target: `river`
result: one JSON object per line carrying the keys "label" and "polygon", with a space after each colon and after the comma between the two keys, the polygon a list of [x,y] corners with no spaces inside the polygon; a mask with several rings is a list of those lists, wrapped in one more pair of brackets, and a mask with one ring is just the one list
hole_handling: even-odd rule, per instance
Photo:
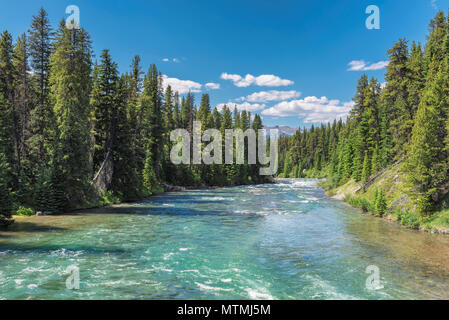
{"label": "river", "polygon": [[[363,214],[339,201],[329,199],[313,179],[281,179],[275,184],[180,192],[162,194],[141,202],[85,211],[70,215],[60,216],[34,217],[17,224],[13,231],[0,232],[0,299],[449,299],[449,237],[409,230],[388,221]],[[79,269],[79,289],[67,289],[66,282],[70,265]],[[379,282],[366,281],[379,273]]]}

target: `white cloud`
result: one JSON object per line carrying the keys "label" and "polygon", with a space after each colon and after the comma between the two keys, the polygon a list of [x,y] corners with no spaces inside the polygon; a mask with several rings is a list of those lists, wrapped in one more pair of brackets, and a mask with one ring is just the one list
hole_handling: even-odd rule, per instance
{"label": "white cloud", "polygon": [[380,62],[370,64],[369,62],[365,62],[364,60],[354,60],[348,63],[349,67],[348,71],[367,71],[384,69],[389,63],[389,61],[378,61]]}
{"label": "white cloud", "polygon": [[224,103],[217,105],[217,109],[221,112],[225,104],[229,108],[232,112],[236,106],[239,111],[240,111],[244,110],[252,112],[259,111],[264,109],[266,105],[264,104],[251,104],[247,102],[246,102],[239,104],[231,102],[227,102],[229,103]]}
{"label": "white cloud", "polygon": [[295,98],[298,98],[301,94],[302,93],[294,90],[288,91],[283,91],[271,90],[269,91],[264,91],[256,92],[245,97],[242,97],[236,100],[241,101],[258,102],[262,102],[277,101],[287,100]]}
{"label": "white cloud", "polygon": [[214,90],[216,89],[220,89],[220,84],[216,83],[206,83],[205,86],[208,89]]}
{"label": "white cloud", "polygon": [[293,85],[294,83],[293,81],[285,79],[281,79],[280,77],[273,75],[266,75],[254,76],[248,73],[244,78],[238,74],[234,74],[222,73],[220,77],[225,80],[230,80],[238,87],[247,87],[251,85],[276,87]]}
{"label": "white cloud", "polygon": [[177,92],[176,91],[180,94],[184,94],[189,92],[200,92],[201,90],[202,85],[199,83],[189,80],[182,80],[175,78],[170,78],[166,75],[162,75],[163,84],[164,90],[169,84],[171,87],[173,92]]}
{"label": "white cloud", "polygon": [[284,101],[279,103],[272,107],[262,111],[262,115],[284,117],[294,116],[303,118],[305,123],[314,123],[329,122],[340,118],[345,119],[348,115],[354,104],[353,102],[346,102],[342,103],[338,100],[330,100],[326,97],[318,98],[314,96],[310,96],[300,100]]}
{"label": "white cloud", "polygon": [[180,61],[180,59],[176,58],[168,59],[170,58],[163,58],[162,60],[163,62],[167,62],[171,61],[175,63],[179,63]]}

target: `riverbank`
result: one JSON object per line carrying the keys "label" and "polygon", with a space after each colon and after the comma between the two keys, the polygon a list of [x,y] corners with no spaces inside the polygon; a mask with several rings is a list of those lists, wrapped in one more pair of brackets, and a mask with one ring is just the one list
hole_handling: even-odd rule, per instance
{"label": "riverbank", "polygon": [[[402,163],[396,163],[390,168],[385,170],[373,177],[365,184],[359,183],[352,179],[340,186],[336,187],[329,186],[326,182],[320,184],[321,187],[326,190],[327,195],[333,199],[343,201],[356,208],[360,209],[363,213],[370,214],[376,217],[398,223],[408,228],[428,232],[449,235],[449,210],[444,210],[434,213],[430,216],[425,218],[421,217],[415,212],[415,208],[409,198],[405,184],[403,180]],[[387,209],[385,213],[381,215],[375,213],[374,206],[376,193],[381,190],[385,196],[387,204]]]}

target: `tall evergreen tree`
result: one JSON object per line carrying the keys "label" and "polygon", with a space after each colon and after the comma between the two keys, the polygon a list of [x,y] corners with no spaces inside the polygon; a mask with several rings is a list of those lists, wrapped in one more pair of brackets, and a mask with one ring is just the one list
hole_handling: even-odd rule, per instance
{"label": "tall evergreen tree", "polygon": [[108,50],[103,50],[101,57],[101,63],[95,67],[94,78],[90,101],[94,115],[94,127],[95,147],[93,159],[94,170],[98,170],[103,162],[106,158],[108,153],[110,154],[113,144],[113,127],[114,115],[116,112],[116,102],[118,75],[117,64],[113,62]]}
{"label": "tall evergreen tree", "polygon": [[91,87],[91,45],[89,36],[84,29],[71,29],[65,28],[65,22],[63,19],[55,40],[54,52],[51,57],[50,68],[50,82],[52,98],[55,104],[54,111],[56,118],[59,145],[63,156],[61,160],[65,180],[63,186],[68,208],[72,207],[82,202],[85,197],[89,179],[92,174],[92,165],[90,159],[91,142],[90,135],[90,116],[91,112],[89,98]]}
{"label": "tall evergreen tree", "polygon": [[141,99],[141,110],[143,117],[142,128],[142,135],[144,149],[146,152],[146,157],[144,171],[145,186],[149,191],[156,186],[156,182],[160,177],[160,172],[163,149],[162,141],[163,127],[163,123],[161,123],[162,115],[162,86],[160,74],[157,70],[155,65],[151,65],[144,80],[144,88]]}
{"label": "tall evergreen tree", "polygon": [[12,208],[12,201],[10,185],[9,178],[10,180],[10,168],[6,158],[5,154],[0,151],[0,226],[7,226],[13,222],[11,218]]}
{"label": "tall evergreen tree", "polygon": [[[17,123],[15,118],[16,114],[14,107],[14,86],[15,70],[13,64],[13,50],[12,37],[10,33],[5,30],[0,37],[0,107],[2,112],[0,117],[1,125],[0,127],[2,131],[0,135],[1,143],[1,148],[0,152],[3,152],[6,158],[6,162],[11,169],[17,172],[16,167],[16,145],[15,136]],[[11,170],[10,173],[12,175]]]}
{"label": "tall evergreen tree", "polygon": [[15,124],[15,145],[18,175],[18,200],[24,203],[30,202],[30,183],[32,176],[32,172],[35,158],[31,157],[32,151],[29,147],[30,145],[29,141],[31,136],[30,123],[30,113],[33,107],[34,96],[32,86],[30,79],[30,72],[28,64],[28,47],[26,35],[24,34],[18,38],[13,55],[13,65],[15,70],[14,87],[14,113],[13,117]]}
{"label": "tall evergreen tree", "polygon": [[42,7],[37,16],[33,16],[31,27],[28,31],[30,61],[36,85],[36,100],[30,115],[30,129],[32,135],[29,142],[30,147],[33,151],[32,154],[34,163],[40,163],[50,161],[50,146],[54,132],[54,121],[53,106],[49,99],[49,80],[50,58],[52,50],[52,40],[54,33],[51,26],[46,12]]}

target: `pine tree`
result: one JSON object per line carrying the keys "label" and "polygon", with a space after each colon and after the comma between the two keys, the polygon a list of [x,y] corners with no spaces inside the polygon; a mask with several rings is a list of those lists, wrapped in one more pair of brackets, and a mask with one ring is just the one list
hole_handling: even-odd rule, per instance
{"label": "pine tree", "polygon": [[127,92],[126,81],[123,75],[116,83],[117,87],[115,90],[114,103],[113,124],[113,145],[112,143],[114,169],[111,182],[111,189],[115,194],[119,196],[122,201],[135,201],[141,198],[142,195],[140,179],[137,169],[138,168],[136,160],[132,153],[133,129],[131,126],[132,120],[127,117]]}
{"label": "pine tree", "polygon": [[287,153],[284,160],[283,175],[284,178],[289,178],[292,170],[292,165],[290,157],[290,153],[288,151]]}
{"label": "pine tree", "polygon": [[162,85],[160,75],[155,65],[151,65],[144,80],[144,90],[141,99],[141,110],[143,117],[141,138],[142,136],[143,146],[146,151],[144,170],[144,185],[150,190],[157,186],[157,182],[160,178],[160,172],[163,149],[162,141],[163,129],[163,123],[161,123],[162,115],[162,108],[161,91]]}
{"label": "pine tree", "polygon": [[406,170],[411,184],[411,192],[417,206],[418,212],[422,215],[426,215],[432,213],[441,199],[441,190],[444,190],[443,186],[447,183],[447,176],[445,168],[446,154],[444,151],[444,143],[447,133],[443,122],[445,118],[443,113],[446,109],[448,105],[446,75],[441,71],[436,79],[425,91],[421,102],[419,106],[413,130]]}
{"label": "pine tree", "polygon": [[140,97],[142,86],[142,80],[141,76],[143,73],[140,64],[141,58],[137,54],[133,59],[131,65],[131,71],[127,78],[128,95],[127,100],[127,117],[129,120],[129,124],[132,131],[130,144],[131,150],[131,154],[135,162],[134,174],[140,178],[137,181],[138,185],[134,186],[138,190],[143,190],[142,181],[142,175],[145,159],[145,154],[143,146],[142,131],[143,114],[141,108]]}
{"label": "pine tree", "polygon": [[[0,125],[0,144],[1,150],[4,154],[9,167],[13,170],[16,169],[16,128],[17,123],[15,118],[16,114],[14,108],[14,84],[15,72],[13,64],[13,48],[11,35],[5,30],[0,37]],[[13,174],[10,170],[11,179],[9,181],[13,182]]]}
{"label": "pine tree", "polygon": [[408,100],[409,110],[408,108],[407,123],[403,125],[405,130],[408,135],[407,138],[407,143],[410,143],[411,133],[414,123],[414,119],[416,116],[417,109],[420,102],[425,83],[424,70],[424,62],[423,55],[420,42],[417,44],[413,42],[407,67],[409,72],[409,75],[407,80]]}
{"label": "pine tree", "polygon": [[381,216],[385,214],[387,210],[387,202],[384,194],[382,190],[375,189],[375,194],[374,209],[376,214],[381,215]]}
{"label": "pine tree", "polygon": [[15,124],[15,145],[18,175],[17,197],[19,202],[24,203],[29,202],[31,198],[29,193],[30,185],[30,181],[34,164],[32,154],[29,149],[29,140],[31,135],[30,128],[30,112],[32,109],[34,97],[30,77],[28,62],[28,46],[25,34],[18,38],[13,54],[13,65],[15,70],[14,79],[14,112],[13,117]]}
{"label": "pine tree", "polygon": [[431,22],[429,27],[430,31],[425,49],[424,56],[424,72],[427,81],[431,81],[435,80],[435,78],[440,68],[441,64],[445,59],[445,53],[443,49],[445,39],[447,35],[447,31],[448,25],[443,11],[439,11]]}
{"label": "pine tree", "polygon": [[384,168],[390,163],[392,159],[393,149],[393,144],[391,134],[389,128],[389,121],[388,110],[384,105],[380,112],[380,144],[379,157],[380,167]]}
{"label": "pine tree", "polygon": [[165,99],[163,111],[163,132],[162,136],[163,150],[163,156],[161,160],[162,164],[162,172],[161,179],[169,183],[174,183],[173,176],[173,172],[175,172],[175,167],[170,161],[170,151],[172,146],[172,142],[170,140],[170,134],[176,127],[173,114],[174,114],[173,96],[170,84],[168,85],[165,92]]}
{"label": "pine tree", "polygon": [[361,181],[365,184],[368,180],[370,176],[370,171],[371,163],[367,151],[365,151],[365,153],[363,163],[363,167],[361,177]]}
{"label": "pine tree", "polygon": [[201,100],[200,109],[199,107],[198,116],[198,120],[201,121],[202,126],[202,130],[203,132],[207,129],[211,127],[212,124],[210,123],[211,117],[210,99],[208,94],[203,94]]}
{"label": "pine tree", "polygon": [[10,168],[5,155],[3,152],[0,152],[0,226],[6,226],[12,223],[13,221],[11,218],[12,208],[12,204],[11,191],[9,186],[10,184],[9,180],[10,178]]}
{"label": "pine tree", "polygon": [[29,143],[29,147],[32,151],[32,163],[39,163],[49,161],[50,154],[49,146],[51,143],[54,131],[54,120],[53,107],[49,99],[49,80],[50,58],[52,50],[52,40],[54,33],[51,27],[46,11],[42,7],[38,15],[33,17],[31,27],[28,31],[30,61],[33,72],[33,78],[37,84],[35,104],[30,116],[30,125],[31,137]]}
{"label": "pine tree", "polygon": [[61,165],[65,179],[63,187],[65,196],[69,201],[67,208],[75,206],[83,201],[88,185],[88,180],[92,174],[92,168],[90,160],[91,141],[90,136],[90,111],[89,95],[91,88],[91,46],[89,36],[84,29],[67,29],[63,19],[55,41],[54,52],[51,57],[50,68],[50,82],[52,98],[55,104],[54,109],[57,125],[58,139],[63,156]]}
{"label": "pine tree", "polygon": [[170,134],[170,132],[176,128],[176,125],[174,117],[174,99],[171,87],[169,84],[166,89],[165,94],[164,113],[163,117],[164,121],[164,127],[167,133]]}
{"label": "pine tree", "polygon": [[181,123],[181,117],[179,105],[179,101],[180,101],[178,92],[175,92],[173,100],[174,100],[173,116],[173,120],[175,128],[181,128],[182,124]]}
{"label": "pine tree", "polygon": [[113,116],[116,111],[115,102],[118,78],[117,64],[113,62],[108,50],[104,49],[101,55],[101,64],[95,67],[94,76],[94,80],[91,94],[90,103],[93,109],[94,117],[93,121],[94,125],[95,149],[93,160],[95,172],[99,169],[101,165],[106,158],[107,154],[111,151],[113,142]]}
{"label": "pine tree", "polygon": [[400,39],[388,52],[390,58],[390,62],[387,68],[387,72],[385,77],[387,81],[382,98],[385,104],[389,106],[388,110],[390,130],[393,141],[394,151],[396,155],[401,156],[404,151],[403,148],[406,142],[410,137],[411,132],[410,121],[410,115],[413,114],[413,107],[409,106],[409,101],[407,85],[409,81],[410,72],[408,68],[409,64],[409,55],[407,43],[406,39]]}
{"label": "pine tree", "polygon": [[380,160],[379,149],[378,145],[376,145],[375,149],[374,149],[371,161],[371,172],[372,174],[376,173],[380,170],[381,166]]}
{"label": "pine tree", "polygon": [[[254,114],[254,119],[252,125],[252,129],[256,132],[257,140],[258,142],[259,140],[260,139],[264,139],[265,137],[259,135],[259,130],[263,129],[262,121],[260,116],[258,114]],[[253,179],[256,183],[262,182],[263,179],[259,176],[260,164],[257,160],[256,164],[252,166],[252,171],[251,175]],[[259,147],[257,143],[256,148],[256,154],[258,155],[260,151],[259,152]],[[229,112],[228,118],[230,121],[230,114]]]}

